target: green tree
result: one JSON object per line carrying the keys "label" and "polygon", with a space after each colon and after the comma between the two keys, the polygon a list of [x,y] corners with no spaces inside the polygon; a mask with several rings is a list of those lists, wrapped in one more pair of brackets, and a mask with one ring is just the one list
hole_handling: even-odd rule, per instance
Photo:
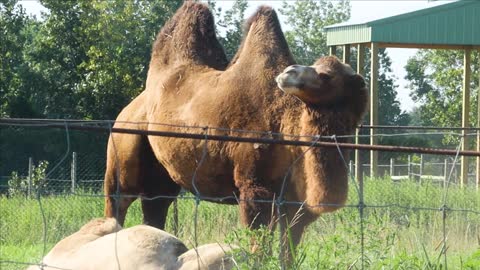
{"label": "green tree", "polygon": [[2,36],[0,44],[0,96],[2,97],[0,101],[0,117],[34,117],[39,116],[35,107],[35,93],[32,89],[31,85],[35,78],[30,71],[29,63],[25,61],[24,51],[24,47],[31,42],[34,29],[37,25],[34,19],[26,15],[25,10],[18,4],[16,0],[8,0],[0,3],[0,32]]}
{"label": "green tree", "polygon": [[[42,5],[48,9],[40,21],[29,18],[15,0],[1,1],[0,8],[1,35],[0,50],[0,117],[31,117],[93,119],[114,119],[122,108],[140,91],[144,88],[152,44],[158,31],[182,2],[165,0],[158,1],[136,0],[129,1],[117,0],[112,1],[90,0],[65,1],[55,0],[42,0]],[[53,162],[65,152],[65,132],[51,130],[37,130],[18,128],[0,128],[0,172],[5,175],[23,165],[19,163],[32,157]],[[103,134],[84,133],[70,131],[69,136],[71,140],[70,151],[75,151],[103,155],[107,137]]]}
{"label": "green tree", "polygon": [[[461,125],[462,107],[463,60],[463,51],[453,50],[420,50],[417,54],[409,59],[406,66],[407,74],[405,79],[409,81],[409,85],[412,99],[417,102],[423,125],[446,126],[457,126]],[[479,52],[472,52],[472,79],[469,86],[472,90],[477,89],[478,85],[479,67]],[[478,91],[472,91],[471,96],[471,111],[476,112],[477,97]],[[476,121],[476,114],[471,114],[470,123],[472,126]]]}
{"label": "green tree", "polygon": [[144,0],[128,1],[91,1],[87,0],[69,1],[43,0],[42,4],[49,10],[36,40],[29,53],[32,60],[36,63],[35,70],[43,78],[45,101],[45,116],[65,118],[113,119],[126,104],[143,89],[150,56],[151,45],[159,29],[181,3],[180,1],[148,1]]}
{"label": "green tree", "polygon": [[[101,118],[113,119],[118,114],[119,110],[144,89],[151,49],[151,45],[159,29],[177,8],[180,2],[164,1],[116,1],[112,2],[104,1],[86,1],[81,8],[88,11],[81,14],[82,28],[80,33],[87,58],[80,66],[85,71],[85,75],[79,87],[79,105],[83,112],[84,117],[96,119]],[[97,89],[96,93],[92,94],[91,89]]]}
{"label": "green tree", "polygon": [[[384,48],[380,48],[379,51],[379,62],[378,93],[378,97],[379,103],[378,107],[379,125],[408,125],[410,120],[409,115],[405,112],[401,110],[400,103],[397,97],[397,92],[398,86],[396,83],[397,77],[394,75],[391,67],[392,63],[391,59]],[[368,85],[370,84],[370,53],[368,50],[366,56],[367,61],[365,61],[366,66],[364,67],[366,80]]]}
{"label": "green tree", "polygon": [[346,21],[350,18],[350,12],[351,8],[349,0],[332,1],[324,0],[315,1],[313,0],[307,0],[303,1],[295,1],[291,3],[284,1],[280,11],[285,17],[288,31],[285,31],[285,35],[290,47],[292,53],[300,64],[311,65],[318,58],[322,56],[328,55],[328,49],[326,45],[326,35],[323,29],[326,26]]}
{"label": "green tree", "polygon": [[217,7],[216,2],[211,0],[207,0],[208,4],[210,8],[213,12],[216,19],[216,30],[219,41],[223,46],[228,59],[230,59],[234,56],[237,51],[242,40],[243,34],[243,29],[245,18],[245,12],[248,7],[248,0],[234,0],[232,7],[224,12],[221,7]]}

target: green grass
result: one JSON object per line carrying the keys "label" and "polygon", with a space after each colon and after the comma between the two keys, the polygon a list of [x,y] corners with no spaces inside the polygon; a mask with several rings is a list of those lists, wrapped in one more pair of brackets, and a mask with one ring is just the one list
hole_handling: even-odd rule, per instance
{"label": "green grass", "polygon": [[[447,263],[449,269],[480,269],[480,214],[480,193],[472,189],[449,188],[445,204],[445,191],[442,187],[428,182],[420,185],[413,182],[394,183],[386,179],[366,180],[364,191],[365,208],[363,217],[364,255],[363,261],[365,269],[446,269],[442,249],[447,249]],[[361,269],[361,220],[358,207],[347,207],[334,213],[324,215],[308,228],[297,254],[297,269]],[[43,223],[38,201],[34,199],[0,197],[0,261],[38,262],[42,256],[44,248],[44,238]],[[242,228],[238,221],[237,207],[203,202],[199,203],[196,227],[194,222],[195,218],[195,201],[189,199],[179,200],[179,229],[176,235],[189,246],[194,246],[196,237],[198,244],[213,242],[229,242],[242,246],[242,251],[248,255],[250,237],[255,233]],[[92,196],[50,196],[41,199],[47,223],[45,248],[47,252],[57,241],[77,230],[90,219],[103,216],[103,198]],[[273,246],[273,251],[246,256],[239,256],[239,269],[279,269],[278,255],[279,251],[278,236],[263,233],[265,250]],[[125,226],[129,227],[141,223],[142,218],[140,205],[138,200],[130,207]],[[348,204],[355,205],[359,201],[355,187],[351,184]],[[25,265],[20,264],[2,263],[0,269],[25,269]],[[443,204],[448,207],[445,220],[446,246],[443,246]],[[170,214],[166,230],[172,232],[173,224]]]}

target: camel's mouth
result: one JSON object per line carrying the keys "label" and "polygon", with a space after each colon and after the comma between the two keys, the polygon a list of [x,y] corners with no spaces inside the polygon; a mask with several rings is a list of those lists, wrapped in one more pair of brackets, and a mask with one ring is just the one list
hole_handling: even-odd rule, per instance
{"label": "camel's mouth", "polygon": [[297,80],[292,80],[292,79],[288,74],[284,73],[282,73],[275,78],[278,87],[284,92],[289,94],[293,94],[299,91],[300,91],[300,85],[299,85]]}

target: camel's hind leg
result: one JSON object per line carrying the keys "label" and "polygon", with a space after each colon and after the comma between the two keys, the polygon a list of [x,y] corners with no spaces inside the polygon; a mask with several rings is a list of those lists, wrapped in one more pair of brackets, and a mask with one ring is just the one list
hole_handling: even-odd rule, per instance
{"label": "camel's hind leg", "polygon": [[128,208],[141,192],[143,188],[143,180],[145,173],[145,168],[148,167],[146,163],[145,156],[152,155],[146,151],[148,145],[147,140],[139,135],[122,134],[114,133],[109,138],[107,153],[107,166],[105,176],[104,193],[105,191],[105,206],[104,213],[106,217],[115,217],[119,223],[123,225],[127,212]]}

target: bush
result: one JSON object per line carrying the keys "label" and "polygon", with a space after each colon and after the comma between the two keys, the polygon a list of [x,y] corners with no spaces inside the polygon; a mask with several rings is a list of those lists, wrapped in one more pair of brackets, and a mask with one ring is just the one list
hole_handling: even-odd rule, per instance
{"label": "bush", "polygon": [[[45,178],[48,165],[48,161],[40,161],[37,166],[33,165],[32,164],[31,187],[31,192],[35,192],[46,187],[46,183]],[[8,182],[8,193],[10,196],[21,195],[27,195],[29,186],[29,176],[25,177],[19,176],[15,170],[11,175],[10,179]]]}

